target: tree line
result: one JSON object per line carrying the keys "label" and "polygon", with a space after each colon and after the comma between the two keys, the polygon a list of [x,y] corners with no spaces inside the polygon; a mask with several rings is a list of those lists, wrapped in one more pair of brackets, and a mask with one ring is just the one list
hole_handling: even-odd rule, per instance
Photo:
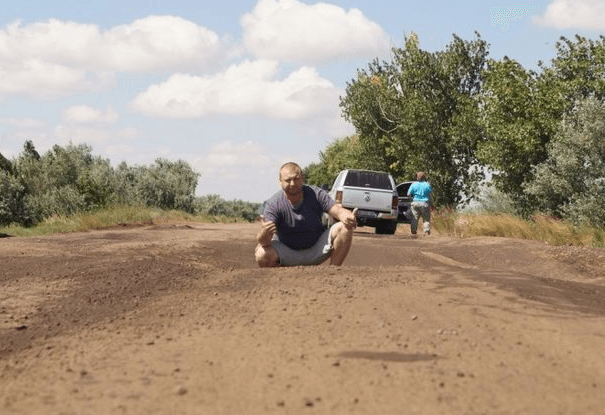
{"label": "tree line", "polygon": [[182,210],[189,213],[219,216],[239,217],[253,222],[257,215],[258,204],[236,200],[232,201],[223,200],[219,195],[194,196],[200,174],[194,171],[189,164],[181,160],[175,161],[159,158],[149,166],[130,166],[123,161],[115,169],[108,160],[92,154],[92,148],[85,144],[61,146],[56,145],[44,154],[39,154],[32,141],[28,140],[24,144],[22,152],[11,161],[0,153],[0,225],[18,224],[24,226],[32,226],[53,215],[70,215],[86,211],[92,211],[114,205],[143,206]]}
{"label": "tree line", "polygon": [[499,60],[489,59],[489,46],[478,33],[468,42],[457,36],[442,51],[430,52],[421,49],[418,37],[413,33],[406,37],[402,48],[393,48],[390,61],[373,60],[348,83],[340,104],[343,116],[355,126],[356,135],[335,140],[320,153],[320,161],[304,168],[307,181],[316,184],[331,183],[342,168],[362,168],[388,171],[399,181],[412,180],[416,171],[427,171],[434,189],[436,205],[458,206],[480,199],[486,184],[509,200],[516,214],[525,216],[540,212],[605,228],[605,36],[593,40],[580,36],[570,39],[563,37],[556,43],[556,57],[548,64],[539,61],[538,70],[528,70],[509,56]]}

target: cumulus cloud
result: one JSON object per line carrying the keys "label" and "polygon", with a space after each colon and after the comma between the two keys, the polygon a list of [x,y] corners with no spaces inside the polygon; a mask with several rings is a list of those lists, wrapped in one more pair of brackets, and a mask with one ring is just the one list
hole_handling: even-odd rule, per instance
{"label": "cumulus cloud", "polygon": [[107,82],[109,78],[105,76],[89,76],[85,70],[79,69],[35,59],[30,59],[19,62],[3,63],[0,57],[0,92],[0,96],[18,94],[51,98],[65,94],[86,90],[90,91]]}
{"label": "cumulus cloud", "polygon": [[0,30],[0,54],[2,61],[17,62],[21,60],[35,59],[55,64],[84,69],[119,71],[139,71],[148,72],[192,68],[196,68],[200,65],[206,66],[220,53],[221,43],[217,34],[188,20],[173,16],[151,16],[133,21],[131,24],[117,26],[106,31],[102,31],[95,25],[67,22],[54,19],[23,26],[20,21],[12,23],[4,30]]}
{"label": "cumulus cloud", "polygon": [[118,118],[117,112],[110,106],[104,111],[93,108],[87,105],[79,105],[77,106],[73,106],[68,108],[63,111],[63,119],[68,122],[73,123],[82,124],[99,123],[110,124],[116,122]]}
{"label": "cumulus cloud", "polygon": [[297,119],[320,116],[331,117],[338,112],[339,90],[329,81],[321,77],[313,68],[303,67],[291,73],[283,80],[277,79],[278,62],[269,60],[247,61],[230,67],[223,72],[212,76],[196,76],[184,74],[173,74],[166,82],[150,86],[146,91],[138,95],[131,104],[133,109],[148,115],[175,118],[195,118],[217,114],[246,115],[260,115],[278,119]]}
{"label": "cumulus cloud", "polygon": [[223,46],[217,34],[188,20],[172,16],[150,16],[125,25],[121,25],[102,32],[96,25],[62,21],[56,19],[24,25],[18,20],[0,30],[0,76],[3,81],[0,85],[0,96],[8,94],[21,94],[50,96],[91,90],[112,81],[114,72],[135,71],[139,72],[184,71],[214,66],[222,52]]}
{"label": "cumulus cloud", "polygon": [[116,27],[103,34],[101,38],[103,59],[109,67],[119,71],[133,71],[184,70],[211,66],[221,53],[221,42],[217,34],[192,22],[179,17],[169,16],[152,16],[137,20],[131,24]]}
{"label": "cumulus cloud", "polygon": [[285,60],[293,62],[315,63],[330,60],[340,60],[355,57],[374,57],[388,51],[389,45],[388,37],[379,25],[366,18],[360,10],[356,9],[345,10],[338,6],[326,3],[319,3],[308,5],[295,0],[260,0],[252,12],[244,15],[242,21],[244,32],[243,42],[245,47],[256,56],[260,58]]}
{"label": "cumulus cloud", "polygon": [[545,14],[534,19],[535,23],[545,26],[554,27],[560,29],[605,30],[605,2],[602,0],[554,0],[547,6]]}

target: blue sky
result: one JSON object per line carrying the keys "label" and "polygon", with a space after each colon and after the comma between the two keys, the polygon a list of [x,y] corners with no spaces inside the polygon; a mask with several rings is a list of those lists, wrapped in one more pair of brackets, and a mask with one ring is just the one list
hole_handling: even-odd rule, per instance
{"label": "blue sky", "polygon": [[422,48],[430,51],[443,50],[454,34],[471,41],[476,30],[490,45],[490,58],[511,57],[529,69],[536,69],[538,61],[550,62],[555,56],[555,43],[561,36],[572,37],[577,33],[595,40],[605,31],[605,0],[543,0],[525,4],[492,4],[482,1],[335,0],[328,2],[289,0],[228,1],[178,0],[27,0],[4,0],[0,17],[0,153],[9,158],[17,156],[26,140],[31,139],[39,152],[45,152],[55,144],[86,143],[92,146],[93,153],[109,159],[115,167],[121,160],[131,165],[151,164],[158,157],[187,160],[201,175],[196,194],[220,194],[223,198],[260,202],[278,190],[277,170],[285,161],[296,161],[303,166],[318,161],[318,154],[331,141],[355,132],[341,117],[338,102],[348,82],[374,58],[388,59],[390,47],[402,47],[404,36],[415,32]]}

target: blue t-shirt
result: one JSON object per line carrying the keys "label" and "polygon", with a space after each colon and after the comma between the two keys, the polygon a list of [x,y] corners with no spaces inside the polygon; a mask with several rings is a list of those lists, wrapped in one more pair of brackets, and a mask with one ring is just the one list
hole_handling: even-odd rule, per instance
{"label": "blue t-shirt", "polygon": [[266,221],[272,221],[276,224],[277,230],[277,236],[280,241],[292,249],[304,249],[312,247],[318,240],[325,230],[321,220],[323,212],[326,212],[334,206],[335,202],[326,191],[313,186],[303,185],[303,199],[299,206],[295,208],[290,204],[282,190],[273,195],[266,203],[263,213]]}
{"label": "blue t-shirt", "polygon": [[429,183],[425,181],[420,181],[412,183],[408,190],[408,195],[413,196],[413,201],[420,202],[429,202],[432,189]]}

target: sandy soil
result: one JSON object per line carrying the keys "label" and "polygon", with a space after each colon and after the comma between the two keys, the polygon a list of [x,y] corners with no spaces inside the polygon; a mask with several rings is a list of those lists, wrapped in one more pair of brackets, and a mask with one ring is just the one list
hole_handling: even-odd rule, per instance
{"label": "sandy soil", "polygon": [[0,414],[549,414],[604,414],[605,406],[605,250],[549,246],[541,243],[500,238],[453,239],[436,235],[413,239],[403,224],[394,236],[373,235],[368,227],[358,230],[346,265],[259,270],[253,262],[255,224],[172,224],[30,238],[0,238]]}

